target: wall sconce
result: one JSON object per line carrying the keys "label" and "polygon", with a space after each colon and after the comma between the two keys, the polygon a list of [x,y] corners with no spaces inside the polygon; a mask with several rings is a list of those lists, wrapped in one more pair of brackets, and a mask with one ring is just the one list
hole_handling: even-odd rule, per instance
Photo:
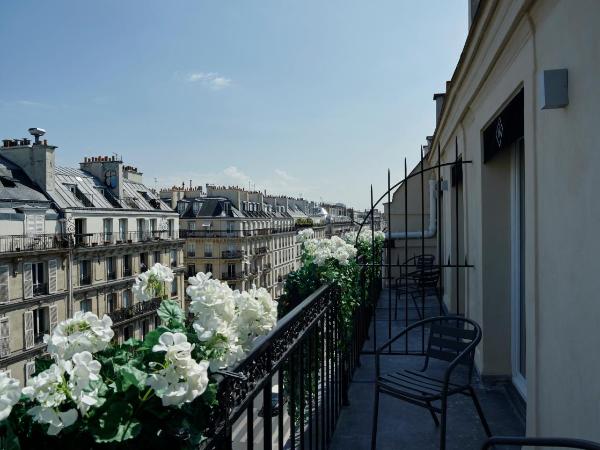
{"label": "wall sconce", "polygon": [[541,104],[541,109],[557,109],[566,107],[569,103],[568,90],[568,69],[556,69],[552,70],[545,70],[540,74],[539,89],[539,96]]}

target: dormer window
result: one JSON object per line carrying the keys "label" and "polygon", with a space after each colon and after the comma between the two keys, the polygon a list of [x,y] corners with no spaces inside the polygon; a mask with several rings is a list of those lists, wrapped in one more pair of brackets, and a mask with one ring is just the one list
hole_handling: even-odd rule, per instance
{"label": "dormer window", "polygon": [[71,193],[86,207],[94,207],[94,204],[88,198],[79,188],[76,184],[64,184]]}
{"label": "dormer window", "polygon": [[0,185],[3,187],[8,188],[12,188],[16,187],[16,184],[11,180],[5,177],[0,177]]}
{"label": "dormer window", "polygon": [[201,202],[197,201],[193,203],[193,211],[194,215],[197,215],[200,211],[203,205],[203,202]]}

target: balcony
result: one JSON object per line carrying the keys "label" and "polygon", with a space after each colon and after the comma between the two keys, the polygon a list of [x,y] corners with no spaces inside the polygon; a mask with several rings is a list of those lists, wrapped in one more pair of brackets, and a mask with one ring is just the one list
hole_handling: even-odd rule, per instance
{"label": "balcony", "polygon": [[239,272],[233,273],[223,272],[221,277],[221,281],[237,281],[242,279],[244,275],[243,272]]}
{"label": "balcony", "polygon": [[222,259],[242,259],[244,255],[244,251],[242,250],[230,250],[226,251],[223,251],[221,254]]}
{"label": "balcony", "polygon": [[49,293],[48,288],[48,284],[46,283],[35,283],[37,284],[33,284],[33,296],[39,296],[46,295]]}
{"label": "balcony", "polygon": [[145,302],[141,302],[107,313],[113,322],[113,325],[118,325],[152,313],[156,311],[160,305],[161,301],[160,299],[154,299]]}
{"label": "balcony", "polygon": [[197,252],[193,251],[188,250],[186,253],[186,254],[188,258],[192,258],[196,257],[196,253]]}
{"label": "balcony", "polygon": [[285,227],[262,228],[250,230],[217,230],[213,229],[191,230],[187,230],[183,229],[179,231],[180,238],[184,239],[193,238],[238,238],[258,236],[266,236],[275,234],[295,232],[295,227],[293,226]]}
{"label": "balcony", "polygon": [[57,234],[40,234],[31,236],[21,235],[0,236],[0,254],[5,254],[25,252],[38,252],[52,250],[67,249],[69,246],[69,239],[67,235]]}
{"label": "balcony", "polygon": [[260,246],[262,247],[258,247],[255,251],[255,255],[265,255],[268,253],[269,249],[267,246]]}
{"label": "balcony", "polygon": [[124,232],[114,233],[110,232],[96,233],[89,233],[68,235],[68,240],[75,248],[97,247],[149,242],[156,241],[172,240],[176,239],[174,233],[167,230],[163,231],[146,231]]}

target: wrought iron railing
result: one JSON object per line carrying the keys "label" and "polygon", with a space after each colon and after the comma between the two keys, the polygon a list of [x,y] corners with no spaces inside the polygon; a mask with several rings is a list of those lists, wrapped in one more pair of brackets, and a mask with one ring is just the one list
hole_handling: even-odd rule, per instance
{"label": "wrought iron railing", "polygon": [[114,325],[125,322],[129,320],[148,313],[155,311],[159,308],[161,301],[160,299],[153,299],[148,301],[136,303],[130,306],[118,309],[107,314],[112,320]]}
{"label": "wrought iron railing", "polygon": [[246,274],[242,271],[243,272],[237,272],[233,273],[223,272],[221,278],[222,281],[228,281],[241,280],[245,275]]}
{"label": "wrought iron railing", "polygon": [[283,227],[263,228],[251,230],[228,230],[210,229],[190,230],[183,229],[179,231],[180,238],[184,239],[189,238],[208,238],[212,237],[229,238],[236,238],[256,236],[265,236],[273,234],[277,234],[293,232],[296,230],[295,226],[291,226],[289,227]]}
{"label": "wrought iron railing", "polygon": [[[281,319],[271,333],[261,340],[240,364],[225,375],[219,383],[218,394],[219,405],[214,412],[211,429],[206,431],[209,438],[202,448],[213,450],[230,449],[244,440],[248,449],[254,449],[254,436],[263,436],[264,449],[305,448],[326,449],[330,443],[342,406],[347,403],[347,390],[353,373],[359,362],[360,350],[366,338],[375,296],[379,294],[380,280],[376,281],[370,293],[363,290],[352,324],[351,331],[344,334],[339,314],[340,294],[335,284],[321,287]],[[256,403],[263,403],[257,413]]]}
{"label": "wrought iron railing", "polygon": [[47,295],[49,291],[48,290],[48,284],[46,283],[35,283],[37,284],[33,284],[33,295],[36,296]]}
{"label": "wrought iron railing", "polygon": [[222,259],[238,259],[243,258],[244,254],[244,250],[228,250],[226,251],[222,251]]}
{"label": "wrought iron railing", "polygon": [[165,240],[172,240],[177,238],[174,232],[166,230],[162,231],[154,231],[113,232],[90,233],[67,235],[75,247],[88,247],[107,246],[146,242]]}
{"label": "wrought iron railing", "polygon": [[69,244],[69,240],[66,235],[58,234],[37,234],[35,235],[14,235],[0,236],[0,253],[12,253],[28,251],[38,251],[58,249],[68,248]]}

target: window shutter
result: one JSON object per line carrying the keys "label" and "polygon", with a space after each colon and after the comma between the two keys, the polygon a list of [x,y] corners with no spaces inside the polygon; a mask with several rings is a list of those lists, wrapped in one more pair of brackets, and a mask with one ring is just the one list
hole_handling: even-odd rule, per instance
{"label": "window shutter", "polygon": [[25,380],[26,384],[28,382],[30,378],[32,378],[35,372],[35,361],[30,361],[25,364]]}
{"label": "window shutter", "polygon": [[33,297],[33,286],[32,267],[32,263],[23,263],[23,296],[26,300]]}
{"label": "window shutter", "polygon": [[0,357],[7,357],[10,353],[10,332],[9,321],[8,317],[4,317],[0,319]]}
{"label": "window shutter", "polygon": [[54,330],[58,323],[58,315],[57,306],[53,305],[49,306],[49,333],[52,334],[53,330]]}
{"label": "window shutter", "polygon": [[58,260],[54,259],[48,261],[48,267],[49,293],[52,294],[56,293],[57,289],[57,261]]}
{"label": "window shutter", "polygon": [[35,234],[43,234],[45,230],[45,216],[43,215],[35,215]]}
{"label": "window shutter", "polygon": [[23,314],[24,320],[24,337],[25,349],[31,349],[34,345],[34,328],[33,311],[28,311]]}
{"label": "window shutter", "polygon": [[0,302],[4,302],[9,301],[9,265],[4,265],[0,267]]}

